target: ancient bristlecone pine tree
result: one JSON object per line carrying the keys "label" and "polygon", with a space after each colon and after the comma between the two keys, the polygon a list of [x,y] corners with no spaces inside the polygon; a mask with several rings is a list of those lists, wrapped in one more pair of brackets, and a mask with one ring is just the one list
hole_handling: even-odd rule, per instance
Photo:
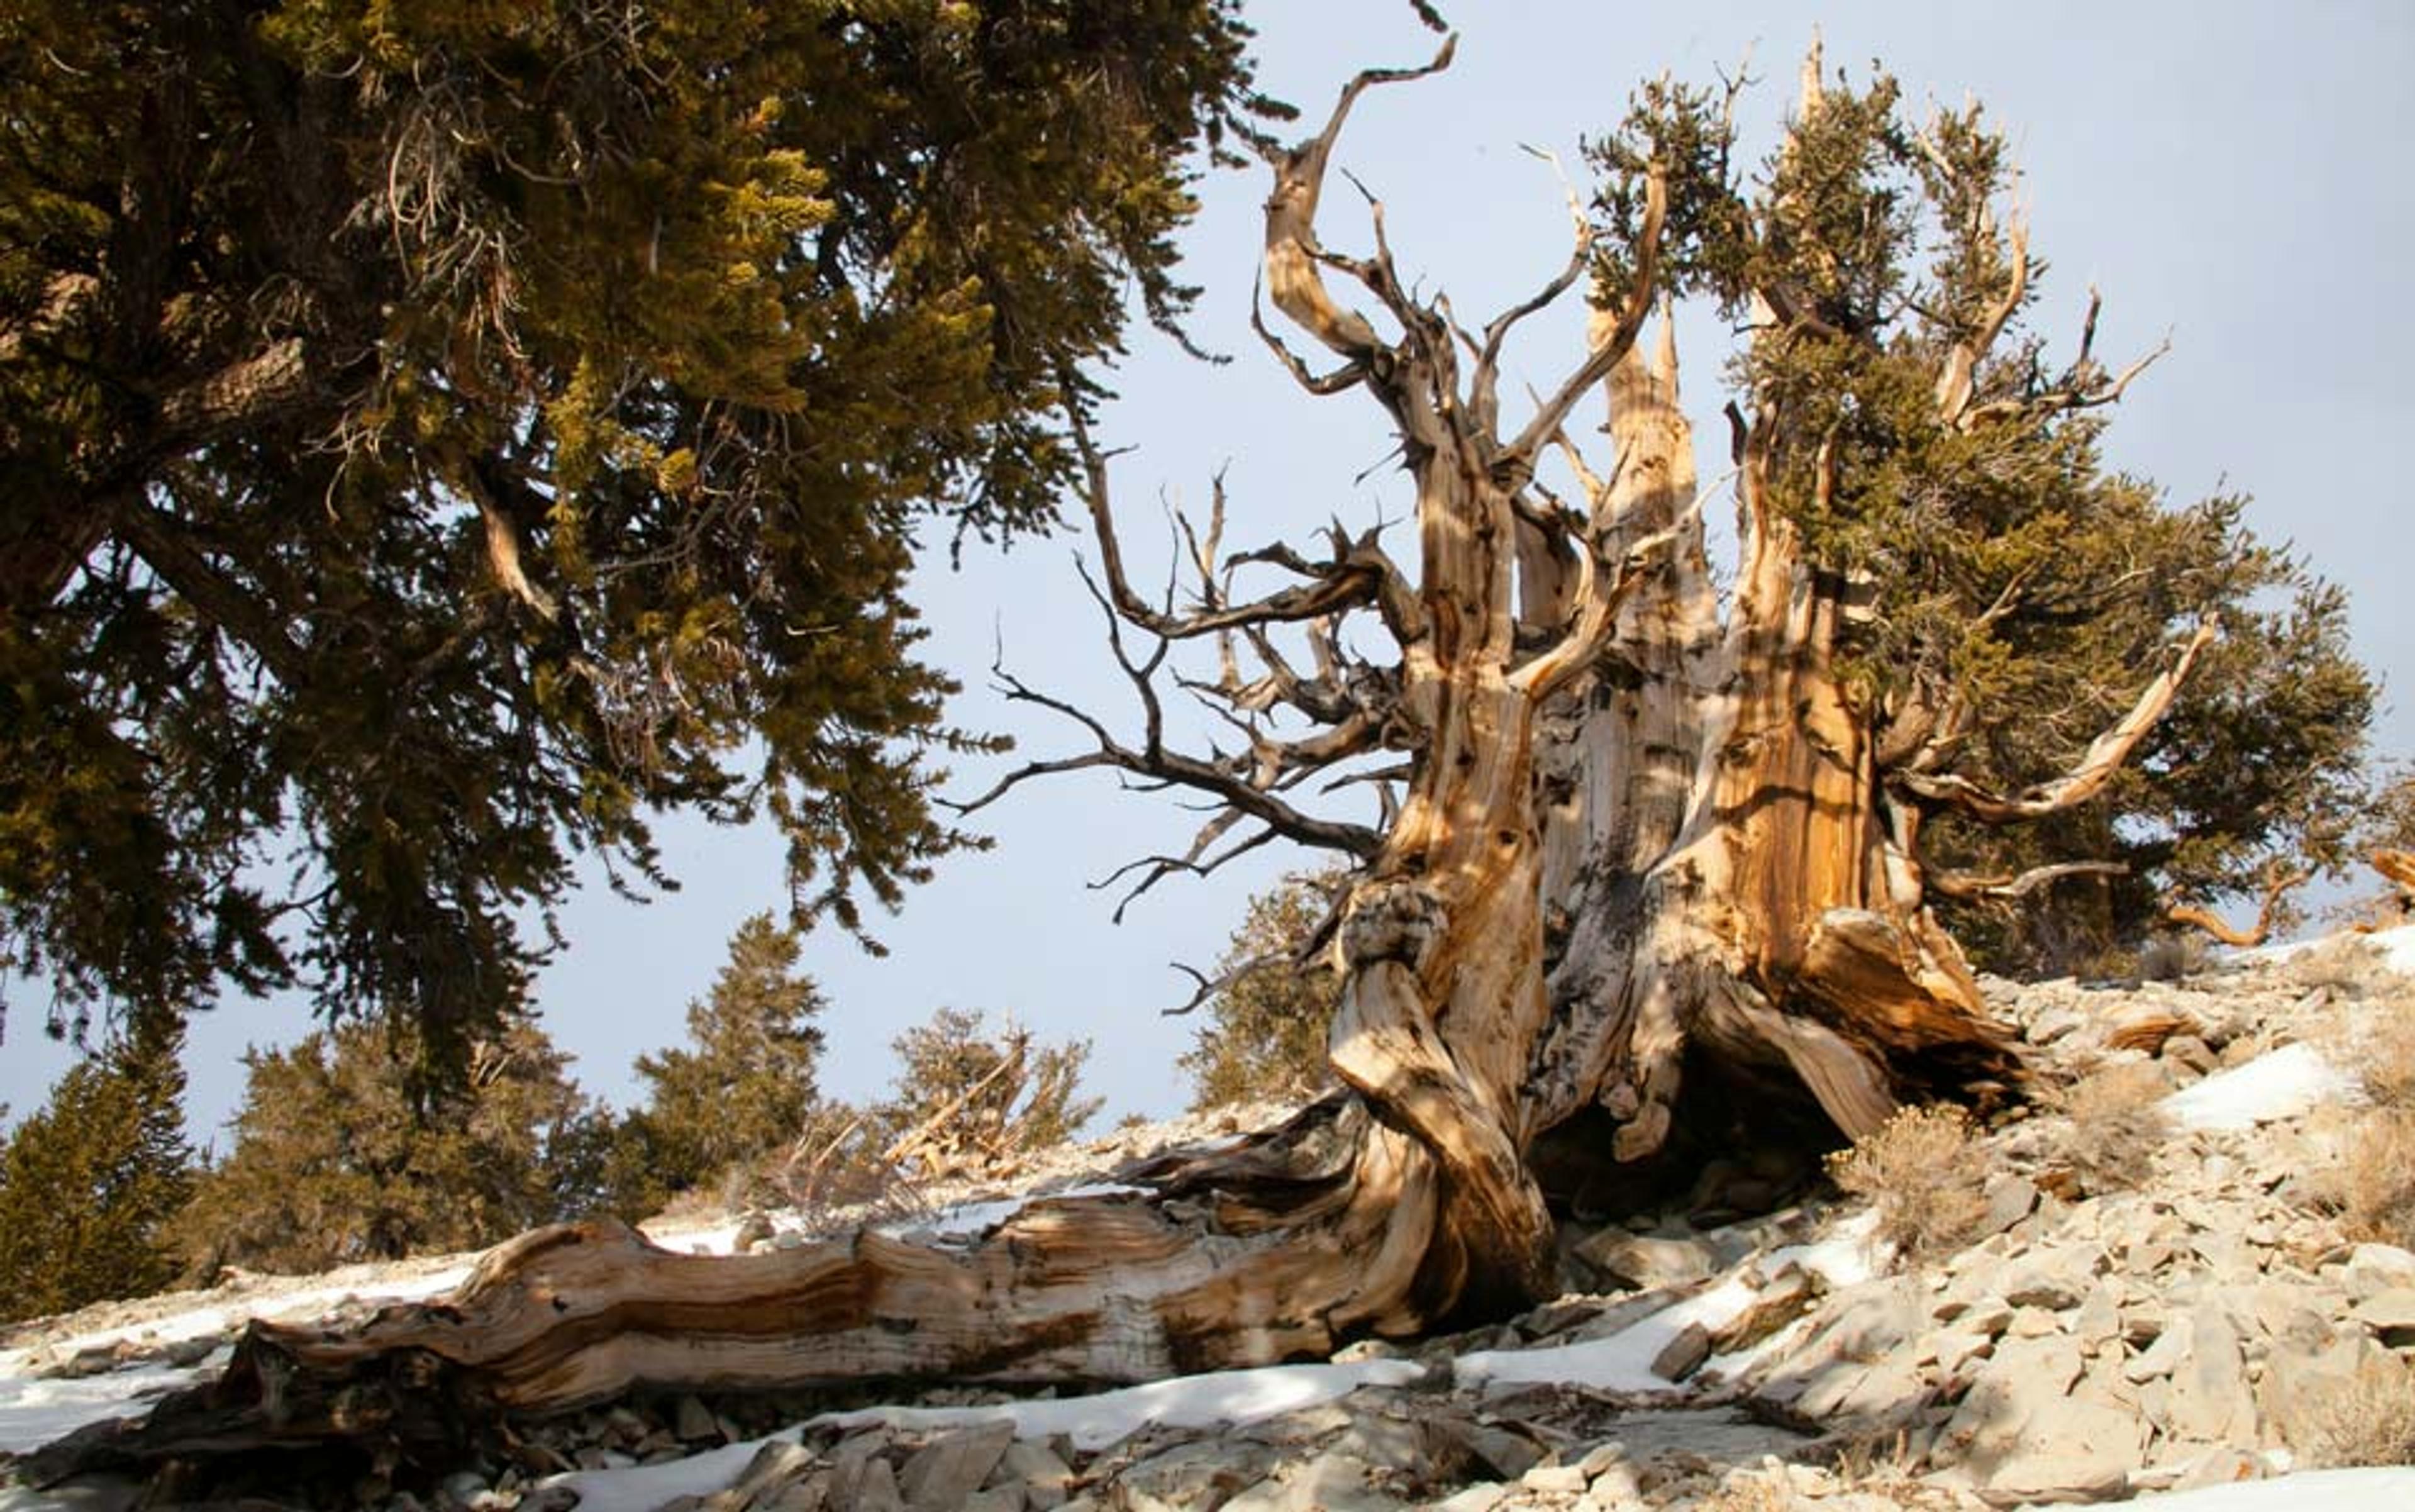
{"label": "ancient bristlecone pine tree", "polygon": [[[1010,777],[1103,766],[1208,793],[1224,807],[1178,872],[1272,835],[1341,852],[1355,868],[1327,937],[1344,983],[1330,1052],[1343,1089],[1237,1148],[1162,1164],[1142,1194],[1038,1202],[968,1250],[862,1235],[820,1246],[725,1259],[669,1254],[610,1224],[546,1229],[495,1250],[456,1296],[337,1337],[258,1327],[221,1384],[172,1404],[102,1454],[171,1455],[213,1444],[381,1435],[434,1453],[478,1408],[555,1409],[644,1385],[753,1387],[853,1376],[1127,1380],[1326,1352],[1355,1334],[1405,1335],[1551,1295],[1553,1206],[1576,1190],[1642,1192],[1734,1140],[1838,1141],[1875,1130],[1906,1100],[2005,1096],[2020,1071],[1925,897],[2032,888],[2039,877],[1950,876],[1924,861],[1925,825],[2021,823],[2084,802],[2114,777],[2212,638],[2184,572],[2121,588],[2126,618],[2073,630],[2095,558],[2062,553],[2077,520],[2160,518],[2148,491],[2095,469],[2092,411],[2123,388],[2087,352],[2050,374],[2035,343],[1997,350],[2031,292],[2023,232],[1997,219],[2007,171],[1974,114],[1902,127],[1890,85],[1823,89],[1815,63],[1785,144],[1749,193],[1729,164],[1728,98],[1657,85],[1598,158],[1607,183],[1556,277],[1478,332],[1402,282],[1375,209],[1371,254],[1330,251],[1317,229],[1335,139],[1362,92],[1444,67],[1359,75],[1316,136],[1269,157],[1263,292],[1321,361],[1266,338],[1311,395],[1370,397],[1395,426],[1415,506],[1406,540],[1335,532],[1321,556],[1278,546],[1221,561],[1215,528],[1193,538],[1197,601],[1153,603],[1132,587],[1117,540],[1104,456],[1082,431],[1105,603],[1158,651],[1123,661],[1147,715],[1136,741],[1017,682],[1013,692],[1081,718],[1097,748]],[[1738,565],[1724,591],[1714,580],[1665,299],[1713,300],[1744,334],[1728,421]],[[2078,666],[2043,766],[2011,771],[1976,740],[1990,675],[2015,655]],[[1512,422],[1497,388],[1512,328],[1582,284],[1596,300],[1588,352]],[[1174,750],[1152,681],[1171,641],[1219,648],[1207,690],[1249,737],[1238,754]],[[1350,817],[1311,813],[1300,796],[1335,770],[1384,794]],[[1568,428],[1607,398],[1612,455],[1589,466]],[[1290,579],[1261,597],[1233,591],[1238,566]]]}

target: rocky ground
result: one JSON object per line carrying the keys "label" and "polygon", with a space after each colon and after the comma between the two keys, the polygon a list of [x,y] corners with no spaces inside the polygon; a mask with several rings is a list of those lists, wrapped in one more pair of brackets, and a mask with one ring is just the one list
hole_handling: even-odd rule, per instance
{"label": "rocky ground", "polygon": [[[1564,1262],[1570,1295],[1511,1323],[1409,1348],[1362,1343],[1329,1364],[1201,1378],[1091,1398],[1032,1400],[957,1388],[912,1403],[638,1401],[522,1429],[499,1460],[412,1495],[373,1478],[353,1489],[355,1504],[420,1508],[908,1512],[1217,1512],[1701,1508],[1707,1512],[1991,1506],[2119,1499],[2415,1453],[2415,1252],[2357,1235],[2347,1166],[2360,1149],[2357,1068],[2415,1049],[2380,1037],[2415,1032],[2415,986],[2353,940],[2150,983],[1988,983],[1993,1006],[2020,1030],[2051,1093],[2035,1110],[1989,1130],[1927,1122],[1772,1213],[1710,1227],[1673,1211],[1569,1237]],[[219,1335],[167,1326],[191,1298],[132,1317],[84,1316],[12,1341],[26,1376],[189,1364]],[[1111,1179],[1120,1160],[1226,1130],[1198,1121],[1082,1147],[1034,1178],[1051,1186]],[[888,1221],[943,1233],[982,1220],[960,1203],[1006,1193],[925,1192]],[[665,1240],[777,1246],[809,1226],[796,1214]],[[93,1329],[114,1322],[137,1332],[93,1344]],[[242,1297],[203,1299],[232,1322]]]}

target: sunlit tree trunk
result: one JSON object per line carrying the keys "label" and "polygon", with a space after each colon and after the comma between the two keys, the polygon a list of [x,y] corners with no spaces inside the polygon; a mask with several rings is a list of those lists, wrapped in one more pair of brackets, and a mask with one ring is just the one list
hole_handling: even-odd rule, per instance
{"label": "sunlit tree trunk", "polygon": [[[1220,695],[1252,734],[1239,755],[1191,756],[1169,747],[1147,660],[1115,649],[1148,712],[1144,739],[1125,744],[1095,718],[1009,679],[1012,693],[1080,720],[1097,750],[1024,768],[1002,783],[1096,766],[1207,793],[1223,805],[1189,856],[1160,860],[1149,881],[1276,836],[1342,851],[1357,865],[1326,939],[1343,980],[1330,1055],[1343,1087],[1274,1130],[1134,1175],[1139,1193],[1037,1203],[968,1247],[920,1244],[867,1232],[832,1243],[723,1260],[668,1254],[609,1224],[542,1231],[496,1251],[449,1303],[397,1310],[343,1337],[256,1326],[225,1380],[83,1454],[157,1457],[249,1444],[381,1436],[435,1457],[494,1410],[554,1411],[635,1387],[774,1387],[856,1377],[1126,1381],[1325,1353],[1356,1335],[1401,1336],[1520,1309],[1553,1294],[1553,1207],[1573,1181],[1684,1162],[1732,1138],[1834,1144],[1872,1131],[1909,1098],[2005,1096],[2020,1073],[1959,952],[1928,913],[1917,826],[1931,805],[2009,818],[2053,812],[2097,789],[2167,705],[2202,636],[2062,780],[2002,799],[1940,767],[1953,718],[1929,710],[1857,711],[1842,681],[1838,637],[1868,606],[1855,583],[1810,563],[1772,481],[1782,450],[1813,446],[1815,487],[1833,485],[1831,459],[1770,404],[1734,419],[1740,564],[1731,593],[1716,592],[1667,319],[1645,352],[1666,187],[1655,165],[1624,288],[1596,316],[1584,356],[1513,435],[1499,425],[1498,358],[1512,327],[1594,272],[1592,232],[1539,295],[1473,334],[1398,277],[1377,217],[1374,254],[1344,258],[1317,240],[1317,207],[1334,139],[1363,89],[1431,70],[1360,75],[1319,135],[1271,158],[1264,290],[1277,311],[1339,365],[1324,373],[1268,334],[1292,377],[1318,396],[1365,390],[1396,427],[1415,502],[1413,555],[1335,531],[1324,561],[1281,547],[1245,559],[1300,579],[1258,600],[1230,598],[1218,519],[1192,541],[1200,595],[1191,609],[1143,600],[1124,575],[1102,455],[1077,423],[1108,607],[1132,630],[1219,648]],[[1300,779],[1358,757],[1393,760],[1380,824],[1320,817],[1294,805]],[[1564,427],[1606,390],[1616,466],[1598,476]],[[1398,659],[1355,661],[1334,626],[1352,612],[1378,621]],[[1585,498],[1572,508],[1535,482],[1546,452],[1563,457]],[[1968,406],[1972,354],[1957,351],[1938,384],[1941,407]],[[1335,299],[1333,274],[1377,302],[1397,337]],[[1317,734],[1283,739],[1251,720],[1276,709],[1310,719]],[[1275,633],[1305,636],[1314,666],[1297,669]]]}

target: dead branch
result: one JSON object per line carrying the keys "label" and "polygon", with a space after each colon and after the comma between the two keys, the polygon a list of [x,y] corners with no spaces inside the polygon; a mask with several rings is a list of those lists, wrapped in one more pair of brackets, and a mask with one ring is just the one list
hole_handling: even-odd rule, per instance
{"label": "dead branch", "polygon": [[1986,824],[2023,822],[2066,810],[2091,799],[2108,783],[2169,706],[2198,655],[2216,636],[2216,627],[2208,621],[2200,624],[2181,650],[2172,666],[2150,682],[2128,712],[2116,724],[2097,736],[2075,768],[2057,778],[2008,798],[1988,791],[1960,774],[1899,771],[1888,779],[1900,789],[1927,801],[1950,806]]}
{"label": "dead branch", "polygon": [[2242,930],[2232,926],[2210,909],[2193,905],[2172,904],[2166,906],[2165,917],[2169,922],[2200,930],[2222,944],[2237,948],[2251,948],[2267,942],[2275,925],[2284,898],[2314,876],[2310,869],[2283,866],[2276,862],[2269,871],[2257,919],[2252,927]]}
{"label": "dead branch", "polygon": [[1448,68],[1455,52],[1456,37],[1447,39],[1429,65],[1413,69],[1372,69],[1360,71],[1343,88],[1329,119],[1318,135],[1286,151],[1267,152],[1277,183],[1266,209],[1265,283],[1275,304],[1292,322],[1350,364],[1370,365],[1385,345],[1366,318],[1336,305],[1323,280],[1314,222],[1332,148],[1355,101],[1371,85],[1414,81]]}
{"label": "dead branch", "polygon": [[2083,876],[2108,876],[2128,875],[2131,869],[2124,863],[2108,861],[2073,861],[2040,865],[2018,874],[1928,873],[1923,880],[1927,891],[1959,900],[2017,900],[2058,880]]}

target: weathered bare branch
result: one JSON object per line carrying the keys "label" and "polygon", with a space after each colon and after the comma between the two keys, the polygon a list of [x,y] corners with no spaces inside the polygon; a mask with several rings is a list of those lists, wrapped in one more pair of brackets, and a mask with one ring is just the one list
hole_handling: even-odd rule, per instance
{"label": "weathered bare branch", "polygon": [[1666,169],[1656,159],[1647,176],[1645,216],[1635,248],[1635,269],[1629,290],[1608,331],[1598,337],[1592,352],[1531,417],[1523,430],[1500,454],[1501,463],[1530,470],[1540,448],[1558,431],[1577,403],[1609,374],[1632,345],[1654,304],[1660,240],[1667,208]]}
{"label": "weathered bare branch", "polygon": [[2276,862],[2267,868],[2266,881],[2255,924],[2245,929],[2235,928],[2211,909],[2200,906],[2175,903],[2167,905],[2164,918],[2175,924],[2196,928],[2223,944],[2236,948],[2251,948],[2264,944],[2271,936],[2286,897],[2313,877],[2313,870]]}
{"label": "weathered bare branch", "polygon": [[2017,900],[2049,884],[2074,876],[2108,876],[2128,875],[2130,869],[2125,863],[2107,861],[2070,861],[2040,865],[2018,874],[1984,874],[1943,872],[1927,873],[1923,879],[1926,891],[1942,896],[1966,900],[1990,899]]}
{"label": "weathered bare branch", "polygon": [[1994,824],[2026,821],[2072,808],[2094,796],[2118,771],[2139,742],[2168,708],[2200,652],[2216,638],[2216,627],[2210,621],[2200,623],[2169,667],[2150,682],[2123,718],[2097,736],[2071,771],[2009,799],[1990,792],[1959,774],[1904,771],[1892,774],[1890,780],[1902,790],[1923,800],[1953,807],[1980,821]]}
{"label": "weathered bare branch", "polygon": [[1454,37],[1446,40],[1430,64],[1414,69],[1364,69],[1343,87],[1330,118],[1318,135],[1286,151],[1268,155],[1276,173],[1276,185],[1266,210],[1265,280],[1275,305],[1298,327],[1350,363],[1365,364],[1385,346],[1364,316],[1336,305],[1323,280],[1314,223],[1330,154],[1352,106],[1368,86],[1418,80],[1448,67],[1456,50]]}
{"label": "weathered bare branch", "polygon": [[1144,599],[1130,583],[1113,517],[1106,453],[1099,449],[1079,415],[1069,415],[1069,424],[1086,471],[1085,502],[1090,516],[1114,612],[1124,621],[1168,640],[1194,638],[1246,626],[1314,620],[1354,606],[1375,604],[1386,590],[1386,575],[1375,561],[1363,559],[1356,549],[1327,563],[1312,563],[1296,554],[1252,553],[1232,559],[1235,566],[1250,561],[1276,561],[1312,580],[1245,604],[1225,604],[1192,614],[1179,614]]}

